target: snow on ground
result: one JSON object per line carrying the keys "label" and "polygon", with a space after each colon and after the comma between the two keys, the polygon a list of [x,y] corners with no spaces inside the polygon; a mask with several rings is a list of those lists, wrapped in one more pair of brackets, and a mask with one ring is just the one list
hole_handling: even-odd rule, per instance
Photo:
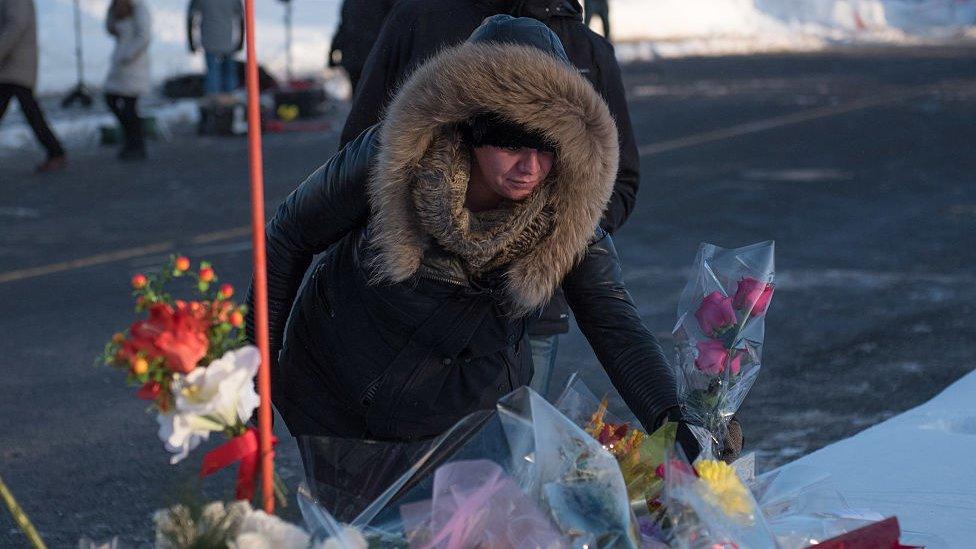
{"label": "snow on ground", "polygon": [[[693,55],[740,54],[773,51],[809,51],[844,44],[918,44],[976,40],[976,0],[694,0],[611,0],[611,29],[621,61]],[[38,91],[42,94],[61,94],[76,82],[74,23],[74,0],[37,0],[40,59]],[[152,75],[156,83],[174,74],[203,70],[202,54],[190,54],[186,45],[185,10],[189,0],[147,0],[153,13]],[[295,74],[322,74],[331,38],[337,24],[341,0],[293,0],[293,66]],[[106,73],[113,43],[102,27],[109,0],[77,0],[81,10],[85,81],[97,91]],[[256,3],[258,60],[280,78],[286,67],[284,3],[269,0]],[[101,125],[113,122],[104,109],[92,114],[48,109],[47,115],[56,133],[69,145],[88,142]],[[15,150],[31,138],[21,116],[13,114],[0,121],[0,152]],[[163,122],[193,119],[191,104],[156,107],[143,101],[142,113],[151,113]],[[591,24],[596,29],[602,28],[595,18]]]}
{"label": "snow on ground", "polygon": [[[73,110],[69,113],[63,113],[53,118],[49,116],[49,123],[55,133],[67,148],[72,149],[97,145],[100,141],[100,128],[108,126],[116,126],[117,122],[114,116],[106,110],[100,108],[95,112]],[[180,100],[140,108],[142,116],[151,114],[155,119],[163,138],[167,138],[174,128],[192,127],[198,121],[199,111],[196,100]],[[28,125],[22,122],[20,115],[15,115],[16,123],[5,124],[0,130],[0,155],[37,148],[35,137]]]}
{"label": "snow on ground", "polygon": [[[40,57],[38,89],[42,92],[57,92],[72,87],[76,80],[74,20],[74,0],[36,0]],[[203,71],[202,53],[191,54],[187,48],[186,31],[186,10],[189,0],[144,0],[149,6],[153,15],[152,71],[154,80],[158,81],[177,73]],[[324,67],[328,50],[337,22],[341,0],[294,0],[293,5],[293,56],[295,72],[302,73],[321,71]],[[82,15],[82,39],[85,81],[98,88],[106,75],[113,41],[104,28],[104,19],[110,0],[78,0]],[[284,20],[285,4],[272,0],[255,2],[257,26],[258,59],[277,75],[283,75],[286,66]]]}
{"label": "snow on ground", "polygon": [[[611,4],[611,32],[618,45],[618,58],[628,60],[695,55],[740,54],[774,51],[809,51],[831,46],[858,44],[933,44],[976,39],[976,0],[696,0],[693,5],[682,0],[617,0]],[[598,32],[603,27],[595,18],[590,25]]]}
{"label": "snow on ground", "polygon": [[837,486],[853,507],[869,509],[885,516],[897,516],[908,538],[926,541],[930,549],[945,547],[971,547],[976,536],[976,470],[972,462],[976,450],[976,371],[954,383],[929,402],[872,427],[850,438],[827,446],[783,467],[811,466],[824,471],[830,471]]}
{"label": "snow on ground", "polygon": [[[919,43],[976,37],[976,0],[694,0],[611,0],[611,30],[623,56],[724,54],[776,50],[809,50],[835,44],[858,43]],[[75,81],[73,0],[37,0],[41,57],[39,90],[58,91],[71,87]],[[296,73],[318,72],[323,69],[331,38],[337,25],[340,0],[293,0],[293,56]],[[188,0],[148,0],[154,16],[153,75],[157,81],[173,73],[202,69],[202,55],[191,55],[186,48],[185,11]],[[81,7],[86,81],[97,86],[105,76],[112,44],[102,25],[109,0],[78,0]],[[285,68],[284,3],[268,0],[256,3],[258,59],[280,76]],[[594,19],[593,28],[599,28],[599,22]]]}

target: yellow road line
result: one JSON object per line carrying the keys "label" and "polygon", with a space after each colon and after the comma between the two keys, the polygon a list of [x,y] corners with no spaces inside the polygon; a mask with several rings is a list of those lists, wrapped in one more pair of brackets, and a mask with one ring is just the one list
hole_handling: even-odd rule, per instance
{"label": "yellow road line", "polygon": [[242,226],[235,228],[207,233],[191,238],[190,242],[194,244],[200,244],[235,238],[251,235],[251,226]]}
{"label": "yellow road line", "polygon": [[170,251],[173,247],[173,242],[164,242],[146,246],[130,248],[91,256],[83,258],[25,269],[10,271],[0,274],[0,283],[15,281],[87,267],[148,255]]}
{"label": "yellow road line", "polygon": [[[839,105],[822,107],[785,115],[763,119],[674,139],[644,145],[638,148],[641,156],[652,155],[777,128],[878,106],[937,91],[973,91],[974,83],[968,80],[942,82],[878,95],[853,101]],[[0,273],[0,283],[20,280],[173,250],[173,241],[146,246],[131,248],[43,266]],[[243,226],[197,235],[188,241],[193,244],[203,244],[250,235],[250,227]]]}
{"label": "yellow road line", "polygon": [[[0,273],[0,284],[20,280],[31,278],[113,262],[156,254],[174,250],[174,242],[169,241],[145,246],[128,248],[112,252],[104,253],[68,261]],[[236,238],[249,235],[251,231],[249,226],[240,227],[200,234],[189,239],[190,244],[203,244]]]}
{"label": "yellow road line", "polygon": [[638,148],[640,156],[648,156],[707,143],[755,133],[772,129],[870,108],[938,91],[949,92],[972,92],[976,87],[976,83],[971,80],[947,80],[938,83],[910,88],[864,98],[838,105],[815,108],[799,112],[750,122],[669,140],[646,144]]}

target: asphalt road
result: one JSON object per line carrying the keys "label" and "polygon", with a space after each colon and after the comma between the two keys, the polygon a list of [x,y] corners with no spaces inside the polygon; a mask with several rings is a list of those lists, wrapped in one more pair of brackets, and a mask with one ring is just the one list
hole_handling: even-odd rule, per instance
{"label": "asphalt road", "polygon": [[[767,470],[923,402],[973,368],[976,345],[973,233],[976,228],[976,50],[927,49],[681,60],[627,66],[623,72],[642,155],[642,188],[635,212],[616,238],[628,282],[648,326],[669,346],[677,299],[700,241],[733,247],[768,239],[776,239],[778,288],[767,318],[764,370],[740,414],[748,448],[757,452],[760,468]],[[117,534],[134,543],[151,541],[151,512],[193,485],[202,450],[174,468],[156,437],[156,423],[114,370],[91,366],[106,338],[132,320],[127,283],[132,273],[154,267],[175,251],[213,260],[222,279],[244,289],[249,276],[250,244],[241,228],[248,223],[245,140],[209,138],[178,132],[172,142],[152,144],[150,162],[120,165],[108,150],[72,150],[69,170],[49,176],[30,175],[40,152],[0,153],[0,472],[51,547],[74,546],[83,534],[101,540]],[[267,136],[264,143],[269,210],[335,150],[336,132]],[[608,381],[576,328],[561,340],[556,385],[578,369],[596,393],[605,392]],[[277,465],[286,482],[294,488],[302,472],[294,445],[283,431]],[[205,498],[231,497],[232,471],[202,482]],[[0,548],[25,544],[7,513],[0,512]],[[284,515],[297,521],[294,505]]]}

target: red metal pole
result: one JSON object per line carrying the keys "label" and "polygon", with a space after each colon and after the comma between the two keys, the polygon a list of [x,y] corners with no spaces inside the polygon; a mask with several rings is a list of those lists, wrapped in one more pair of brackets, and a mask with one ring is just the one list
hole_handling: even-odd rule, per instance
{"label": "red metal pole", "polygon": [[259,434],[262,476],[261,481],[264,511],[270,514],[274,509],[272,434],[272,414],[270,394],[270,370],[265,235],[263,166],[260,119],[259,86],[256,56],[253,0],[244,0],[246,47],[246,71],[248,144],[250,175],[252,240],[254,272],[255,339],[260,351],[261,362],[258,374],[258,390],[260,397],[259,420]]}

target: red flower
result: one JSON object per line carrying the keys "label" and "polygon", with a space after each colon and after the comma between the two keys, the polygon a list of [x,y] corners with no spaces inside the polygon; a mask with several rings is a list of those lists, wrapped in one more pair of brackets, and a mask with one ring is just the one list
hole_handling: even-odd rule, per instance
{"label": "red flower", "polygon": [[162,386],[159,382],[153,381],[149,381],[140,388],[136,394],[137,397],[141,399],[153,401],[157,398],[161,391]]}
{"label": "red flower", "polygon": [[611,445],[623,439],[626,435],[628,431],[628,424],[623,424],[617,425],[610,423],[605,423],[597,438],[601,445]]}
{"label": "red flower", "polygon": [[695,314],[695,316],[703,333],[709,337],[717,337],[734,325],[736,321],[736,317],[733,308],[731,298],[724,297],[720,292],[714,291],[704,298]]}
{"label": "red flower", "polygon": [[239,310],[234,310],[231,314],[229,320],[232,326],[236,328],[240,328],[244,326],[245,320],[243,313]]}
{"label": "red flower", "polygon": [[176,309],[161,303],[152,305],[149,310],[149,319],[135,322],[130,329],[130,336],[127,346],[130,353],[141,351],[151,358],[161,357],[165,359],[165,366],[174,372],[189,373],[206,354],[209,344],[206,334],[208,325],[205,319],[207,311],[197,302],[186,303],[178,301]]}
{"label": "red flower", "polygon": [[750,310],[750,316],[756,317],[761,315],[766,311],[774,290],[774,286],[749,277],[746,277],[739,281],[736,293],[732,302],[735,309],[742,310]]}
{"label": "red flower", "polygon": [[133,276],[131,280],[131,284],[133,288],[138,290],[146,287],[148,283],[148,280],[146,276],[140,273]]}
{"label": "red flower", "polygon": [[234,304],[228,301],[213,301],[211,304],[211,316],[218,322],[229,322],[234,310]]}
{"label": "red flower", "polygon": [[233,296],[234,292],[234,288],[231,284],[225,283],[220,286],[219,291],[220,297],[223,299],[228,299]]}

